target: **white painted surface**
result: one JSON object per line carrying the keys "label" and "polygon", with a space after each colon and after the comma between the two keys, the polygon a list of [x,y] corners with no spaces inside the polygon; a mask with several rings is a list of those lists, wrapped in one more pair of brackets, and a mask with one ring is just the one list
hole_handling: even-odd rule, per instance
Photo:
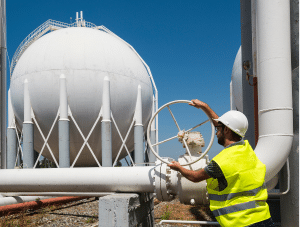
{"label": "white painted surface", "polygon": [[231,79],[232,85],[232,97],[231,97],[234,104],[234,109],[235,111],[235,106],[239,111],[243,112],[243,101],[242,78],[242,62],[241,47],[240,47],[236,56],[233,67],[232,72]]}
{"label": "white painted surface", "polygon": [[12,193],[15,192],[90,192],[154,192],[154,167],[104,167],[102,168],[61,168],[29,169],[19,169],[1,170],[0,183],[0,191]]}
{"label": "white painted surface", "polygon": [[285,0],[265,0],[256,2],[257,27],[256,25],[257,54],[258,99],[259,119],[259,140],[255,150],[258,157],[266,166],[267,170],[266,177],[266,182],[271,179],[278,173],[285,163],[287,159],[291,149],[293,137],[293,122],[292,99],[291,53],[290,50],[290,2]]}

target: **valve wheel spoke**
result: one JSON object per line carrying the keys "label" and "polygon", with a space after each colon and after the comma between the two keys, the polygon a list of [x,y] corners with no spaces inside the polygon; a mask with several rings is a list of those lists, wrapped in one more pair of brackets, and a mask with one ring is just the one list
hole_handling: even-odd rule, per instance
{"label": "valve wheel spoke", "polygon": [[185,140],[183,139],[184,144],[187,151],[191,160],[192,160],[192,156],[189,149],[187,144]]}
{"label": "valve wheel spoke", "polygon": [[179,131],[181,131],[179,126],[171,110],[169,106],[167,106],[168,109],[177,127]]}
{"label": "valve wheel spoke", "polygon": [[176,136],[174,136],[170,138],[165,140],[152,145],[153,146],[157,146],[158,145],[166,142],[172,140],[176,138],[178,138],[177,134]]}
{"label": "valve wheel spoke", "polygon": [[191,131],[197,128],[206,123],[210,121],[209,119],[201,123],[186,131],[187,132]]}

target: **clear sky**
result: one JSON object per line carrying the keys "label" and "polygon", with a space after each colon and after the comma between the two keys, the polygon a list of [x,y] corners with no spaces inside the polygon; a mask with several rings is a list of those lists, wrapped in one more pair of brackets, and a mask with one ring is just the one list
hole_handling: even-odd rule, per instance
{"label": "clear sky", "polygon": [[[158,90],[159,98],[159,107],[172,100],[189,100],[197,98],[208,103],[219,116],[230,109],[230,91],[229,87],[234,59],[241,43],[240,26],[240,1],[230,1],[218,0],[212,1],[190,0],[186,1],[172,0],[159,1],[155,0],[149,1],[117,0],[71,0],[51,1],[31,0],[27,1],[21,0],[9,1],[7,3],[7,48],[10,61],[18,46],[27,35],[47,20],[51,19],[67,23],[75,22],[76,12],[83,11],[84,19],[97,25],[103,25],[133,46],[150,68]],[[180,127],[188,129],[190,125],[195,125],[207,119],[199,113],[202,112],[186,105],[181,108],[174,108],[174,114],[180,123]],[[176,134],[177,130],[171,118],[163,115],[159,118],[159,132],[160,140]],[[177,149],[174,144],[176,141],[160,148],[161,155],[177,158]],[[223,148],[215,142],[209,154],[211,158]],[[210,137],[207,127],[199,130],[203,133],[207,145]]]}

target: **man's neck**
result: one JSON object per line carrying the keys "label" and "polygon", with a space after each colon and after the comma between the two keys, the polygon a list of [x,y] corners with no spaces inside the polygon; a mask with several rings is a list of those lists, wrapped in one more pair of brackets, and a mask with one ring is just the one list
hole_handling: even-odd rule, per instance
{"label": "man's neck", "polygon": [[238,141],[234,141],[227,139],[225,139],[224,148],[225,146],[225,148],[234,143],[240,142]]}

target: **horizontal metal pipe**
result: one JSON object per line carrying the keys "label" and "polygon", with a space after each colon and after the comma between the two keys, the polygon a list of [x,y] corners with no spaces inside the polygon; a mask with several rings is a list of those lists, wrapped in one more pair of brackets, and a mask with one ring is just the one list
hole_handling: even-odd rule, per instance
{"label": "horizontal metal pipe", "polygon": [[158,224],[169,223],[185,224],[194,224],[209,225],[214,225],[219,226],[221,225],[217,222],[207,221],[189,221],[173,220],[163,220]]}
{"label": "horizontal metal pipe", "polygon": [[19,169],[1,170],[0,175],[0,192],[79,192],[154,192],[154,186],[153,182],[154,172],[154,167],[112,167],[90,168],[75,168],[31,169]]}
{"label": "horizontal metal pipe", "polygon": [[[101,197],[114,194],[116,193],[110,193],[104,192],[106,193],[96,192],[92,193],[86,192],[18,192],[16,193],[3,193],[0,195],[12,197],[16,196],[25,197],[34,197],[38,198],[47,197],[47,198],[51,197],[70,196],[78,196],[97,197]],[[1,200],[0,198],[0,202],[1,204]]]}
{"label": "horizontal metal pipe", "polygon": [[45,199],[49,199],[51,197],[47,196],[14,196],[12,197],[5,197],[0,199],[0,206],[4,206],[13,204],[17,204],[27,202],[41,200]]}
{"label": "horizontal metal pipe", "polygon": [[89,197],[61,197],[57,198],[53,198],[42,200],[28,202],[24,203],[8,205],[0,207],[0,214],[1,216],[5,215],[9,215],[21,212],[25,210],[31,209],[32,210],[41,209],[39,208],[52,205],[56,205],[65,204],[71,202],[80,200],[88,198]]}

